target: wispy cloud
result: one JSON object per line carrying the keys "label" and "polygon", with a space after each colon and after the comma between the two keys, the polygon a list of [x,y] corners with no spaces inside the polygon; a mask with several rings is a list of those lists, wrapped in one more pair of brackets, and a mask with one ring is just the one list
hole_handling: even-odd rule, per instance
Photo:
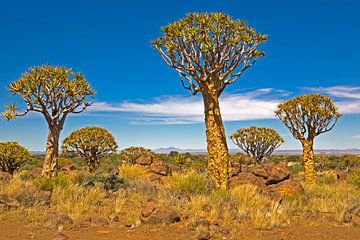
{"label": "wispy cloud", "polygon": [[335,98],[336,105],[339,107],[341,113],[346,114],[355,114],[360,113],[360,87],[358,86],[334,86],[330,87],[307,88],[305,88],[305,89],[312,92],[316,92],[324,94],[329,96]]}
{"label": "wispy cloud", "polygon": [[[89,110],[90,112],[105,113],[113,113],[120,112],[132,114],[131,124],[186,124],[204,122],[204,112],[203,99],[199,96],[171,96],[169,97],[161,97],[145,102],[126,101],[118,103],[96,102]],[[239,121],[275,118],[274,112],[278,104],[283,101],[292,97],[294,94],[288,91],[269,88],[263,88],[255,90],[224,94],[220,100],[220,105],[223,118],[224,121]],[[344,114],[349,114],[360,113],[360,87],[354,86],[335,86],[331,87],[303,88],[307,92],[315,92],[330,96],[335,99],[335,103],[339,108],[340,112]]]}
{"label": "wispy cloud", "polygon": [[[132,122],[136,124],[181,124],[203,122],[204,116],[204,110],[203,101],[200,96],[177,96],[171,97],[158,98],[149,103],[124,102],[116,104],[112,104],[104,102],[100,102],[96,103],[91,107],[90,111],[103,112],[125,112],[138,114]],[[274,111],[281,99],[276,97],[276,93],[283,97],[285,91],[277,91],[273,89],[266,88],[244,93],[230,94],[226,94],[222,97],[220,102],[222,114],[224,121],[235,121],[274,118]]]}
{"label": "wispy cloud", "polygon": [[353,139],[360,139],[360,135],[356,135],[354,136],[350,137]]}

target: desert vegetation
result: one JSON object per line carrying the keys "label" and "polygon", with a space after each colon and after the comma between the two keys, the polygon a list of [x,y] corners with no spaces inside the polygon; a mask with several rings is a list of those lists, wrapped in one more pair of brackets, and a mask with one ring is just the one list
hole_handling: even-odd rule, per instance
{"label": "desert vegetation", "polygon": [[[303,155],[278,155],[273,153],[284,141],[283,137],[273,129],[255,126],[240,128],[230,136],[226,135],[220,110],[220,97],[227,86],[236,82],[246,70],[266,54],[258,48],[268,38],[241,20],[235,20],[223,13],[193,13],[162,28],[163,35],[152,42],[165,63],[179,73],[183,87],[194,95],[200,92],[203,98],[207,149],[207,155],[173,152],[160,154],[141,146],[128,147],[118,152],[118,144],[112,133],[103,128],[95,126],[86,127],[73,131],[59,144],[60,135],[68,115],[82,113],[93,103],[95,92],[82,73],[74,73],[70,67],[43,65],[30,68],[18,79],[9,84],[9,91],[19,96],[26,106],[26,110],[20,113],[16,104],[9,104],[2,116],[9,120],[37,111],[43,115],[48,126],[48,135],[45,155],[31,155],[28,150],[15,142],[0,143],[0,219],[11,219],[48,228],[56,234],[55,239],[66,239],[63,231],[107,227],[135,229],[143,226],[163,224],[179,226],[185,235],[191,235],[200,240],[217,239],[239,239],[239,232],[245,227],[257,230],[268,230],[287,227],[293,223],[310,222],[317,224],[325,222],[332,225],[352,227],[360,225],[360,157],[355,155],[314,155],[314,138],[333,129],[341,115],[331,98],[317,94],[301,95],[279,104],[274,114],[290,131],[294,138],[302,143]],[[235,154],[229,154],[227,139],[231,139],[243,151]]]}

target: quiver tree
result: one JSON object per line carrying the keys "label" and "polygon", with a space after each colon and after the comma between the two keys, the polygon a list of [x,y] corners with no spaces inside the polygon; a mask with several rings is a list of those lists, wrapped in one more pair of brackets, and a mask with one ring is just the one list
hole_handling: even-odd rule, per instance
{"label": "quiver tree", "polygon": [[317,94],[307,94],[305,95],[301,95],[291,100],[286,101],[278,105],[278,107],[275,113],[290,131],[294,137],[301,142],[303,149],[303,159],[305,174],[305,183],[308,185],[314,185],[316,180],[315,173],[315,168],[313,146],[315,137],[323,133],[330,131],[335,125],[338,119],[341,115],[338,111],[331,98]]}
{"label": "quiver tree", "polygon": [[231,138],[234,144],[235,144],[246,153],[254,160],[258,163],[262,161],[264,157],[270,156],[274,150],[280,146],[284,141],[282,137],[273,129],[270,128],[258,127],[253,126],[248,128],[239,129],[231,135]]}
{"label": "quiver tree", "polygon": [[119,159],[127,163],[129,163],[134,164],[139,157],[148,155],[150,156],[154,156],[155,154],[154,152],[149,149],[147,149],[143,147],[139,147],[131,146],[133,147],[129,147],[122,150],[119,155]]}
{"label": "quiver tree", "polygon": [[20,96],[25,103],[27,107],[24,112],[17,112],[17,108],[16,104],[9,105],[3,116],[9,120],[19,116],[23,116],[31,112],[38,112],[43,115],[48,125],[48,135],[45,156],[42,173],[43,176],[52,176],[57,174],[57,165],[59,145],[59,137],[64,125],[66,117],[71,113],[81,113],[92,104],[88,101],[88,97],[94,96],[95,92],[82,74],[73,72],[72,69],[60,66],[42,65],[37,67],[31,67],[18,79],[9,84],[9,91]]}
{"label": "quiver tree", "polygon": [[266,40],[266,35],[256,33],[255,29],[248,27],[245,21],[238,20],[234,20],[226,14],[220,13],[191,13],[184,18],[170,24],[162,29],[164,35],[152,42],[167,65],[174,69],[179,73],[183,87],[195,95],[199,92],[203,95],[208,155],[208,174],[214,181],[217,187],[223,188],[227,188],[229,173],[229,158],[225,132],[221,116],[219,104],[219,98],[225,87],[233,83],[241,76],[243,72],[254,64],[260,57],[264,56],[264,52],[257,50],[258,46]]}
{"label": "quiver tree", "polygon": [[71,134],[64,139],[62,147],[62,153],[67,154],[69,153],[72,154],[74,153],[80,156],[85,162],[88,168],[89,172],[93,173],[100,166],[100,162],[101,158],[107,154],[111,153],[115,153],[117,148],[117,144],[115,139],[106,129],[98,127],[85,127],[71,133]]}
{"label": "quiver tree", "polygon": [[180,170],[182,170],[184,166],[186,166],[191,159],[190,159],[189,155],[185,153],[180,153],[182,154],[177,154],[177,155],[173,157],[174,162],[178,165]]}
{"label": "quiver tree", "polygon": [[31,158],[31,155],[26,148],[23,147],[16,142],[3,142],[1,143],[0,144],[0,169],[1,171],[10,173],[11,175],[21,167],[25,162]]}

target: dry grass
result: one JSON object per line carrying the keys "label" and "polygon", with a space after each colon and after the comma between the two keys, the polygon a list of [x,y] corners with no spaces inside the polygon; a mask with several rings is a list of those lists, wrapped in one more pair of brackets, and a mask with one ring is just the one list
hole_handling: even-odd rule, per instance
{"label": "dry grass", "polygon": [[171,206],[179,211],[183,216],[187,215],[190,219],[203,218],[211,220],[221,220],[230,223],[234,221],[250,221],[256,229],[269,229],[288,224],[296,218],[316,217],[320,219],[323,215],[330,216],[330,221],[341,222],[344,211],[360,201],[360,189],[345,182],[337,182],[333,184],[329,184],[325,181],[311,188],[306,189],[304,196],[287,198],[280,204],[259,193],[258,188],[248,185],[242,185],[228,191],[211,189],[205,175],[192,171],[185,173],[174,173],[165,184],[155,185],[146,180],[146,168],[130,165],[123,165],[120,169],[120,175],[130,181],[128,186],[115,193],[109,193],[104,190],[102,185],[97,183],[95,187],[83,187],[77,179],[70,176],[63,175],[51,180],[21,178],[21,173],[17,173],[9,183],[0,183],[0,194],[5,194],[17,199],[21,194],[34,194],[41,189],[52,191],[50,208],[37,203],[11,211],[0,211],[0,218],[26,219],[40,223],[45,219],[48,214],[55,212],[69,214],[74,220],[96,216],[108,218],[110,214],[117,213],[130,223],[136,223],[142,208],[150,203],[162,206]]}
{"label": "dry grass", "polygon": [[148,175],[148,170],[142,166],[138,165],[135,165],[127,164],[126,163],[121,165],[120,164],[119,171],[120,176],[121,176],[129,180],[146,180]]}

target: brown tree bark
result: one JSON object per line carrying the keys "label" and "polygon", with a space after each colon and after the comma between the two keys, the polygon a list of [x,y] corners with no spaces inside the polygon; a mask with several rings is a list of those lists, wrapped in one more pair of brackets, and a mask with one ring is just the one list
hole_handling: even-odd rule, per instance
{"label": "brown tree bark", "polygon": [[302,141],[303,151],[303,160],[304,168],[305,180],[305,184],[308,186],[314,185],[316,182],[315,167],[314,158],[313,145],[313,141],[311,140],[304,140]]}
{"label": "brown tree bark", "polygon": [[224,189],[228,189],[229,173],[229,159],[228,150],[225,131],[221,115],[218,96],[214,94],[203,93],[205,116],[206,133],[208,156],[208,176],[215,181],[216,187]]}
{"label": "brown tree bark", "polygon": [[56,126],[49,126],[48,136],[47,141],[45,157],[43,165],[42,176],[52,177],[57,175],[58,160],[59,144],[59,139],[61,128],[55,125]]}

